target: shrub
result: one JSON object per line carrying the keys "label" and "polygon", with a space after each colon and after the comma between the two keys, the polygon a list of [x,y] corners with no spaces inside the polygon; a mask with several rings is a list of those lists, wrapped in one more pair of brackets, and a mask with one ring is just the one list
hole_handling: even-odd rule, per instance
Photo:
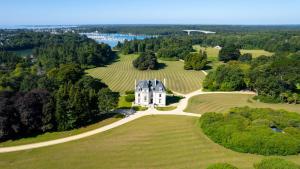
{"label": "shrub", "polygon": [[193,69],[194,70],[200,70],[204,69],[205,65],[206,67],[207,61],[207,56],[206,52],[202,52],[201,49],[199,53],[192,53],[186,56],[185,59],[184,65],[184,69],[189,70]]}
{"label": "shrub", "polygon": [[238,168],[234,166],[227,163],[218,163],[210,165],[207,169],[238,169]]}
{"label": "shrub", "polygon": [[268,155],[287,155],[298,154],[300,151],[300,115],[296,113],[288,112],[280,110],[264,109],[253,109],[246,107],[242,108],[236,108],[225,114],[211,113],[205,113],[200,120],[200,125],[204,133],[210,137],[213,141],[233,150],[240,152]]}
{"label": "shrub", "polygon": [[293,163],[289,161],[283,159],[277,158],[271,158],[267,159],[263,159],[260,163],[255,164],[254,167],[256,169],[300,169],[300,166]]}
{"label": "shrub", "polygon": [[135,99],[135,95],[134,94],[130,94],[126,96],[125,99],[127,102],[133,102]]}
{"label": "shrub", "polygon": [[125,93],[126,95],[131,94],[135,94],[134,90],[128,90],[130,91],[125,91]]}
{"label": "shrub", "polygon": [[246,53],[242,55],[238,58],[239,61],[244,62],[250,62],[252,59],[252,54],[250,53]]}

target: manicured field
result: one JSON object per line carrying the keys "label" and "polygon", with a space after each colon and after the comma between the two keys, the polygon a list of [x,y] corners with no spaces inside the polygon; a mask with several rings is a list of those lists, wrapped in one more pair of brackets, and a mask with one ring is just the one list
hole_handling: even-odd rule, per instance
{"label": "manicured field", "polygon": [[4,147],[20,145],[34,143],[56,139],[62,138],[78,134],[82,133],[98,128],[112,123],[117,121],[121,119],[122,118],[113,117],[101,121],[97,123],[84,127],[81,128],[68,131],[58,132],[51,132],[35,136],[36,137],[30,137],[17,140],[11,140],[0,143],[0,147]]}
{"label": "manicured field", "polygon": [[252,54],[253,58],[255,58],[262,55],[269,56],[273,55],[273,53],[263,50],[247,50],[243,49],[242,51],[241,49],[241,54],[250,53]]}
{"label": "manicured field", "polygon": [[[194,45],[193,48],[198,51],[201,50],[203,50],[207,52],[208,58],[216,58],[217,60],[219,52],[219,51],[220,50],[213,47],[203,47],[199,45]],[[247,50],[244,49],[240,50],[241,54],[250,53],[251,53],[254,58],[262,55],[270,56],[274,54],[273,53],[263,50],[255,49],[257,50]]]}
{"label": "manicured field", "polygon": [[166,64],[164,68],[158,70],[154,70],[140,71],[135,69],[132,65],[132,60],[138,56],[136,55],[120,55],[120,60],[106,67],[101,67],[88,70],[87,69],[87,73],[96,78],[100,78],[104,82],[114,91],[123,92],[134,89],[134,85],[135,79],[137,80],[152,79],[156,78],[161,80],[166,79],[166,86],[170,89],[180,93],[188,93],[196,90],[201,88],[201,83],[205,76],[202,71],[184,70],[183,65],[184,63],[180,61],[158,61],[161,63]]}
{"label": "manicured field", "polygon": [[[0,168],[3,169],[63,169],[100,169],[98,168],[112,169],[204,169],[210,164],[218,162],[227,162],[236,166],[242,169],[248,169],[253,168],[253,163],[261,160],[264,156],[253,155],[234,152],[214,143],[203,134],[197,124],[198,118],[178,116],[147,116],[126,124],[122,126],[106,132],[80,140],[63,144],[37,149],[11,153],[0,154]],[[299,156],[287,156],[283,158],[300,164],[300,160]]]}
{"label": "manicured field", "polygon": [[189,100],[189,102],[188,106],[185,111],[194,113],[198,113],[202,114],[206,112],[224,112],[229,110],[230,108],[235,107],[240,107],[247,106],[257,108],[265,108],[280,109],[284,109],[288,111],[291,111],[300,113],[300,105],[288,104],[270,104],[266,103],[258,102],[251,98],[255,95],[241,94],[207,94],[203,95],[199,95],[194,97]]}

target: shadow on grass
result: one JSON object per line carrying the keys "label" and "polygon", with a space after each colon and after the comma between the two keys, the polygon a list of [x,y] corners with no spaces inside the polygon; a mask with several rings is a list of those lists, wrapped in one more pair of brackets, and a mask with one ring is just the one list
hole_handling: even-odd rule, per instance
{"label": "shadow on grass", "polygon": [[182,99],[185,97],[179,96],[167,96],[166,104],[168,105],[172,104],[177,103]]}
{"label": "shadow on grass", "polygon": [[168,66],[164,63],[158,63],[155,70],[158,70],[166,68]]}
{"label": "shadow on grass", "polygon": [[60,131],[53,129],[54,130],[49,130],[45,132],[39,132],[29,133],[25,133],[19,134],[9,138],[3,139],[0,140],[0,143],[9,140],[16,141],[22,139],[34,137],[36,137],[43,134],[50,132],[60,132],[69,131],[77,129],[86,127],[88,126],[102,121],[113,117],[119,118],[123,118],[123,117],[116,113],[112,112],[108,113],[107,113],[96,116],[91,121],[87,122],[83,125],[67,130]]}

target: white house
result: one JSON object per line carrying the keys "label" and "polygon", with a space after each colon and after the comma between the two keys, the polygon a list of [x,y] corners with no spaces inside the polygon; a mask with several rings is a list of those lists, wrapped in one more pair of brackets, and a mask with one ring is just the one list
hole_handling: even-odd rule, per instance
{"label": "white house", "polygon": [[135,105],[146,106],[166,106],[166,96],[165,79],[164,81],[164,85],[161,81],[154,79],[156,80],[141,80],[137,82],[135,82]]}

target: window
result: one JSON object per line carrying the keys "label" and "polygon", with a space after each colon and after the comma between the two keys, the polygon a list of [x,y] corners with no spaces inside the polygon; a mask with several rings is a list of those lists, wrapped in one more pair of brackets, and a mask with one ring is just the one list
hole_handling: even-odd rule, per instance
{"label": "window", "polygon": [[159,103],[161,103],[161,99],[159,99]]}
{"label": "window", "polygon": [[163,94],[159,94],[159,97],[163,96],[161,95]]}
{"label": "window", "polygon": [[147,101],[147,97],[145,95],[144,97],[144,101]]}
{"label": "window", "polygon": [[140,93],[139,92],[138,97],[140,97]]}

